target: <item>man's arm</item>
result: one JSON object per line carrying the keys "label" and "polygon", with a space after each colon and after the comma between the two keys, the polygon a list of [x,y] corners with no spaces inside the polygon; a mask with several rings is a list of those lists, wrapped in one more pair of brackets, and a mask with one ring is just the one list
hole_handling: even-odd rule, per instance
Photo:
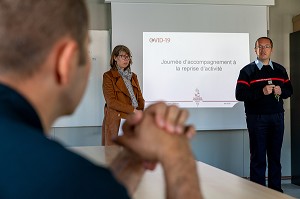
{"label": "man's arm", "polygon": [[134,193],[145,171],[145,169],[143,166],[142,161],[139,157],[124,149],[116,156],[110,165],[110,168],[116,179],[125,186],[130,196],[132,196]]}
{"label": "man's arm", "polygon": [[247,74],[247,72],[243,70],[241,70],[237,81],[235,93],[236,99],[239,101],[251,101],[259,99],[263,97],[264,96],[263,89],[257,89],[255,90],[250,88],[249,74]]}
{"label": "man's arm", "polygon": [[[167,154],[162,160],[162,166],[163,166],[166,183],[166,189],[168,199],[179,199],[184,198],[195,199],[202,198],[200,188],[199,178],[198,176],[196,164],[189,146],[184,143],[181,144],[183,145],[177,146],[177,150],[170,149],[169,153],[173,154]],[[185,137],[181,139],[186,139]]]}
{"label": "man's arm", "polygon": [[293,93],[293,88],[290,80],[289,79],[288,75],[285,69],[284,71],[284,82],[282,87],[281,88],[281,92],[280,96],[284,99],[287,99],[289,96],[290,98]]}

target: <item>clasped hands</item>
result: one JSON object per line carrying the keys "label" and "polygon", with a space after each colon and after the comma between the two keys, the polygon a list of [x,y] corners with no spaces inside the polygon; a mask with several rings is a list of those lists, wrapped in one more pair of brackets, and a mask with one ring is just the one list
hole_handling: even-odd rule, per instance
{"label": "clasped hands", "polygon": [[280,86],[270,85],[266,85],[263,89],[263,91],[264,95],[268,95],[274,92],[274,95],[278,95],[280,96],[282,92],[281,89],[281,87]]}
{"label": "clasped hands", "polygon": [[142,112],[139,111],[128,116],[123,126],[124,135],[114,138],[115,142],[137,155],[145,161],[152,162],[161,162],[170,153],[177,150],[180,145],[189,145],[188,138],[191,138],[195,133],[194,127],[185,125],[185,123],[188,117],[188,112],[173,105],[169,106],[162,102],[151,105]]}
{"label": "clasped hands", "polygon": [[195,130],[193,126],[187,126],[185,123],[188,117],[188,112],[175,106],[169,106],[164,103],[157,103],[150,106],[143,111],[138,111],[128,116],[122,128],[123,128],[124,135],[113,138],[116,144],[123,146],[124,148],[113,161],[110,166],[116,178],[127,187],[130,194],[133,194],[136,189],[138,184],[141,179],[145,169],[153,170],[158,162],[165,166],[186,158],[194,159],[189,144],[189,139],[195,134]]}

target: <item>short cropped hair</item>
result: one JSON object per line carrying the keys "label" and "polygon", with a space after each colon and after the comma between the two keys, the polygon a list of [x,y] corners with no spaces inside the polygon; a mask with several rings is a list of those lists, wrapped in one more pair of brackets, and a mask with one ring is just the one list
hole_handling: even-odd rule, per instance
{"label": "short cropped hair", "polygon": [[[117,45],[113,50],[111,54],[110,63],[111,68],[116,68],[116,61],[114,60],[114,56],[118,56],[120,52],[124,52],[131,58],[132,57],[131,52],[128,47],[127,47],[123,45]],[[124,69],[126,69],[131,66],[132,62],[132,59],[130,59],[129,62],[128,66]]]}
{"label": "short cropped hair", "polygon": [[84,43],[88,33],[88,12],[84,0],[0,0],[0,73],[6,71],[15,72],[22,75],[30,75],[39,69],[38,68],[45,60],[51,49],[57,40],[64,36],[69,36],[75,40],[78,44],[80,53],[79,64],[85,63]]}
{"label": "short cropped hair", "polygon": [[268,39],[270,41],[272,49],[273,47],[273,40],[272,42],[271,38],[267,37],[261,37],[257,39],[255,43],[255,47],[256,49],[257,42],[261,39]]}

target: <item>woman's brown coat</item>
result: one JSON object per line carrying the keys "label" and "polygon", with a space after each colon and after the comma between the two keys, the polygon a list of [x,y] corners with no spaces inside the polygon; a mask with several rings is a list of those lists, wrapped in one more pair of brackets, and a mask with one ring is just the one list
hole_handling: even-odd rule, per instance
{"label": "woman's brown coat", "polygon": [[[106,103],[104,110],[104,117],[102,127],[102,145],[113,145],[112,138],[113,136],[117,136],[119,128],[120,123],[120,119],[122,118],[126,119],[127,115],[133,112],[134,108],[132,105],[130,95],[126,86],[122,78],[117,70],[111,69],[103,74],[103,92]],[[144,110],[144,101],[138,81],[137,75],[133,73],[131,81],[134,93],[138,103],[137,110]]]}

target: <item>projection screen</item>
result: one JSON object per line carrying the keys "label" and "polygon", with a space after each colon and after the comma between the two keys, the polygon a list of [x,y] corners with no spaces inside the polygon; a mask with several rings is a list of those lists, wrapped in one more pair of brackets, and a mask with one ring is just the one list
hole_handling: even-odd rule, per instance
{"label": "projection screen", "polygon": [[[143,42],[143,34],[154,32],[160,33],[165,32],[194,34],[203,33],[241,33],[242,36],[245,33],[249,35],[249,41],[248,45],[243,41],[241,44],[239,39],[233,39],[230,44],[226,44],[228,53],[230,52],[236,59],[240,58],[244,61],[239,61],[234,67],[240,68],[247,64],[246,61],[255,61],[254,43],[258,37],[267,36],[267,6],[239,5],[219,5],[197,4],[175,4],[153,3],[120,3],[111,1],[112,17],[112,47],[119,44],[123,44],[127,46],[131,49],[133,56],[133,60],[132,71],[136,73],[140,82],[146,101],[151,101],[153,96],[148,96],[148,86],[144,87],[144,81],[150,78],[153,81],[159,81],[164,86],[164,82],[149,72],[144,71]],[[212,106],[193,108],[187,108],[190,112],[190,117],[189,122],[195,125],[197,130],[246,129],[244,109],[243,103],[239,102],[234,105],[234,101],[227,107],[211,108]],[[206,97],[199,87],[197,92],[197,86],[193,86],[189,92],[194,96],[199,94],[203,100],[214,101],[214,96]],[[236,72],[229,79],[223,76],[217,78],[231,82],[230,87],[233,87],[232,82],[236,82],[238,74]],[[250,60],[243,55],[239,55],[239,47],[244,48],[248,47]],[[202,45],[190,46],[196,51],[204,45],[210,45],[204,42]],[[210,85],[205,85],[207,91],[210,90]],[[181,53],[179,46],[175,53]],[[199,59],[206,60],[206,58],[199,55]],[[176,84],[176,78],[169,80]],[[170,85],[169,90],[176,89]],[[224,58],[224,60],[231,60],[231,58]],[[210,95],[216,92],[212,90]],[[227,101],[232,101],[232,97]],[[158,58],[158,55],[152,59]],[[187,57],[181,59],[189,59]]]}

